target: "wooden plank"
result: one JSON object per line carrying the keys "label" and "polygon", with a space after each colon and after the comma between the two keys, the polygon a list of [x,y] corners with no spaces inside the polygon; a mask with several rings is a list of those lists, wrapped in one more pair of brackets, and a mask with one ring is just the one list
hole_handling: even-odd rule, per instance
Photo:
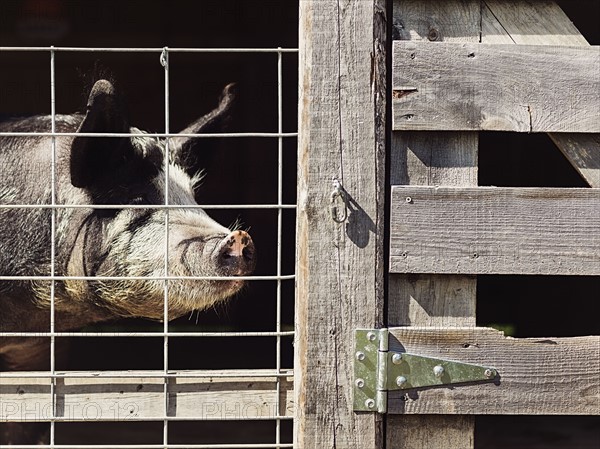
{"label": "wooden plank", "polygon": [[[299,448],[329,448],[366,449],[383,447],[382,418],[372,413],[354,413],[352,393],[354,330],[361,327],[381,327],[383,323],[383,258],[385,179],[385,100],[386,96],[385,43],[386,18],[384,0],[341,2],[335,0],[308,0],[300,2],[300,71],[297,238],[297,282],[295,360],[296,418],[294,422],[294,443]],[[348,218],[344,223],[333,222],[330,209],[333,178],[339,179],[346,191]]]}
{"label": "wooden plank", "polygon": [[590,134],[552,133],[550,136],[552,140],[591,187],[600,188],[600,134]]}
{"label": "wooden plank", "polygon": [[443,132],[393,132],[392,137],[392,153],[390,181],[391,185],[441,185],[476,186],[478,179],[478,132],[459,132],[455,133]]}
{"label": "wooden plank", "polygon": [[[389,291],[388,322],[390,326],[430,326],[434,327],[465,326],[476,326],[476,278],[456,275],[408,275],[389,273]],[[456,185],[477,185],[477,159],[478,134],[471,132],[456,133],[412,132],[404,132],[392,134],[391,165],[391,183],[424,185],[433,184]],[[452,447],[468,449],[474,447],[474,418],[470,416],[440,416],[396,415],[388,414],[387,419],[387,449],[427,449],[441,447]]]}
{"label": "wooden plank", "polygon": [[[393,134],[391,157],[391,184],[477,186],[477,159],[478,134],[473,132],[452,133],[442,132],[398,132]],[[390,273],[389,292],[388,325],[393,326],[475,326],[475,310],[476,279],[463,276],[444,275],[440,276],[402,275]]]}
{"label": "wooden plank", "polygon": [[393,40],[425,41],[464,42],[479,42],[481,8],[479,0],[454,0],[434,1],[412,0],[393,0]]}
{"label": "wooden plank", "polygon": [[[191,418],[203,420],[274,418],[278,416],[294,416],[292,372],[281,378],[280,406],[277,410],[277,385],[275,377],[261,374],[259,369],[253,377],[241,376],[248,371],[220,371],[207,378],[207,372],[198,372],[196,378],[193,371],[183,371],[179,373],[187,377],[169,379],[169,406],[167,416],[178,418]],[[164,415],[164,382],[160,371],[139,372],[140,377],[110,377],[111,372],[103,372],[101,377],[58,378],[56,382],[56,408],[59,419],[67,421],[97,421],[162,419]],[[2,378],[0,382],[0,421],[33,421],[48,420],[51,416],[50,380],[40,372],[40,377]]]}
{"label": "wooden plank", "polygon": [[415,389],[404,392],[389,392],[388,403],[389,413],[418,414],[525,414],[546,415],[550,414],[585,415],[600,415],[600,340],[599,336],[567,338],[530,338],[516,339],[504,336],[502,332],[486,328],[441,329],[429,328],[392,328],[390,332],[390,350],[406,352],[452,360],[491,366],[497,369],[500,375],[496,382],[443,387]]}
{"label": "wooden plank", "polygon": [[413,274],[405,275],[390,273],[390,289],[389,294],[393,301],[388,313],[389,322],[395,326],[402,325],[406,326],[413,325],[439,327],[451,327],[474,326],[476,322],[475,318],[476,308],[476,278],[454,275],[441,275],[437,276]]}
{"label": "wooden plank", "polygon": [[[553,1],[542,1],[530,2],[522,1],[508,2],[497,0],[487,0],[482,11],[482,42],[492,44],[535,44],[539,45],[588,46],[587,42],[559,6]],[[554,133],[549,136],[591,187],[600,188],[600,134],[572,134]]]}
{"label": "wooden plank", "polygon": [[482,6],[482,27],[481,42],[493,44],[512,43],[530,45],[571,46],[587,46],[588,43],[568,17],[554,1],[548,0],[537,0],[533,2],[522,0],[507,1],[503,0],[484,0]]}
{"label": "wooden plank", "polygon": [[480,130],[538,132],[600,132],[600,47],[556,47],[552,46],[465,44],[395,41],[393,47],[393,130]]}
{"label": "wooden plank", "polygon": [[[390,162],[390,184],[437,185],[477,185],[477,158],[478,134],[474,132],[451,133],[443,132],[392,132]],[[419,326],[475,326],[476,281],[474,277],[447,275],[406,275],[390,273],[388,293],[388,325]],[[448,42],[478,42],[480,30],[480,0],[453,0],[430,2],[415,0],[395,0],[393,7],[393,26],[395,39],[426,40],[432,39]],[[388,449],[425,449],[449,447],[467,449],[474,447],[474,420],[473,416],[440,415],[436,416],[390,415],[386,417],[387,423],[386,440]]]}
{"label": "wooden plank", "polygon": [[410,187],[397,186],[392,188],[391,241],[391,271],[401,273],[523,274],[564,275],[600,275],[600,193],[597,189],[543,188],[494,188]]}

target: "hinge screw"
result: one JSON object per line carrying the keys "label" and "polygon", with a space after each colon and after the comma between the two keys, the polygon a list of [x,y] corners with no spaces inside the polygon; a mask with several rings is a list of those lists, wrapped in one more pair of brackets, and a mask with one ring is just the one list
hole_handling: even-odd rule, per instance
{"label": "hinge screw", "polygon": [[362,389],[364,387],[365,383],[363,379],[360,378],[355,381],[356,388]]}
{"label": "hinge screw", "polygon": [[368,340],[370,341],[374,341],[376,338],[376,336],[374,332],[368,332],[367,335]]}
{"label": "hinge screw", "polygon": [[364,352],[359,351],[357,352],[356,353],[356,358],[358,361],[362,361],[364,360],[366,356],[365,356]]}
{"label": "hinge screw", "polygon": [[396,364],[400,364],[402,359],[402,355],[398,353],[396,353],[392,355],[392,363]]}
{"label": "hinge screw", "polygon": [[365,402],[366,407],[370,409],[371,409],[375,407],[375,401],[372,399],[367,399]]}
{"label": "hinge screw", "polygon": [[435,376],[439,378],[440,376],[441,378],[444,373],[444,369],[441,365],[437,365],[433,368],[433,372]]}
{"label": "hinge screw", "polygon": [[494,370],[490,369],[486,369],[484,372],[484,375],[489,378],[495,377],[496,374]]}
{"label": "hinge screw", "polygon": [[396,379],[396,383],[398,387],[401,387],[405,385],[407,381],[407,379],[403,376],[398,376]]}

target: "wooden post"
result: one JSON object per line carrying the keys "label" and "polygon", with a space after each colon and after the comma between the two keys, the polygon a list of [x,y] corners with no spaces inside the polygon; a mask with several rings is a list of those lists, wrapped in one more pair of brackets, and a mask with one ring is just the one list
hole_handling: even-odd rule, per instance
{"label": "wooden post", "polygon": [[[297,286],[295,368],[295,397],[296,403],[295,444],[299,449],[344,448],[366,449],[383,447],[382,418],[374,413],[353,413],[352,383],[354,356],[354,329],[362,327],[382,327],[383,321],[385,149],[385,94],[386,82],[385,59],[385,2],[381,0],[346,2],[334,0],[302,0],[300,4],[300,72],[298,178]],[[333,220],[331,206],[334,177],[343,185],[346,202],[335,196],[338,218],[348,214],[341,224]]]}
{"label": "wooden post", "polygon": [[[391,184],[470,186],[477,186],[477,160],[478,134],[474,132],[453,133],[447,132],[394,132],[392,136],[391,161]],[[388,326],[430,326],[434,327],[475,326],[476,277],[448,275],[391,275],[389,283]],[[396,38],[416,40],[437,40],[449,42],[477,42],[479,38],[480,2],[451,0],[440,2],[404,1],[394,1],[394,27]],[[474,416],[446,415],[387,415],[387,449],[473,448]]]}

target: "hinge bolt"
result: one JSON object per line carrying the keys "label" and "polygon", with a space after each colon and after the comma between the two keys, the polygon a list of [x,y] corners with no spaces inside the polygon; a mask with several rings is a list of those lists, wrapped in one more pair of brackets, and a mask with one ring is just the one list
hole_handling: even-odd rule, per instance
{"label": "hinge bolt", "polygon": [[362,361],[364,360],[366,356],[365,356],[364,352],[359,351],[357,352],[356,353],[356,358],[358,361]]}
{"label": "hinge bolt", "polygon": [[363,379],[360,378],[355,381],[356,388],[362,389],[364,387],[365,383]]}
{"label": "hinge bolt", "polygon": [[367,399],[365,402],[366,407],[370,409],[371,409],[375,407],[375,401],[372,399]]}
{"label": "hinge bolt", "polygon": [[437,365],[433,368],[433,372],[435,376],[439,378],[440,376],[441,378],[444,373],[444,369],[441,365]]}
{"label": "hinge bolt", "polygon": [[396,383],[398,387],[401,387],[405,385],[407,381],[407,379],[403,376],[398,376],[396,379]]}
{"label": "hinge bolt", "polygon": [[396,353],[392,355],[392,363],[396,364],[400,364],[402,359],[402,355],[398,353]]}
{"label": "hinge bolt", "polygon": [[486,369],[484,372],[484,375],[489,378],[495,377],[496,374],[494,370],[490,369]]}
{"label": "hinge bolt", "polygon": [[376,338],[376,336],[374,332],[368,332],[367,335],[368,340],[370,341],[374,341]]}

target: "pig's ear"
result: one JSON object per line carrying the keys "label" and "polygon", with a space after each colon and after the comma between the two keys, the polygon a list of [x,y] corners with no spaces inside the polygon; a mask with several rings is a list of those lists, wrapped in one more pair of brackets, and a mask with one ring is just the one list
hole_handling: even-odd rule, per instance
{"label": "pig's ear", "polygon": [[[75,187],[90,188],[102,183],[104,177],[114,175],[114,169],[133,152],[129,137],[93,137],[77,136],[72,143],[70,161],[71,182]],[[111,83],[105,80],[99,80],[94,85],[89,96],[87,106],[87,112],[77,132],[86,133],[129,133],[129,125],[126,115],[125,108]]]}
{"label": "pig's ear", "polygon": [[[192,123],[179,133],[186,134],[218,133],[226,129],[236,94],[236,86],[234,82],[225,86],[220,97],[218,106],[213,110]],[[208,146],[215,143],[216,139],[206,138],[182,137],[171,139],[171,147],[175,162],[183,167],[188,168],[193,166],[196,159],[192,151],[192,147],[197,143],[199,148]]]}

